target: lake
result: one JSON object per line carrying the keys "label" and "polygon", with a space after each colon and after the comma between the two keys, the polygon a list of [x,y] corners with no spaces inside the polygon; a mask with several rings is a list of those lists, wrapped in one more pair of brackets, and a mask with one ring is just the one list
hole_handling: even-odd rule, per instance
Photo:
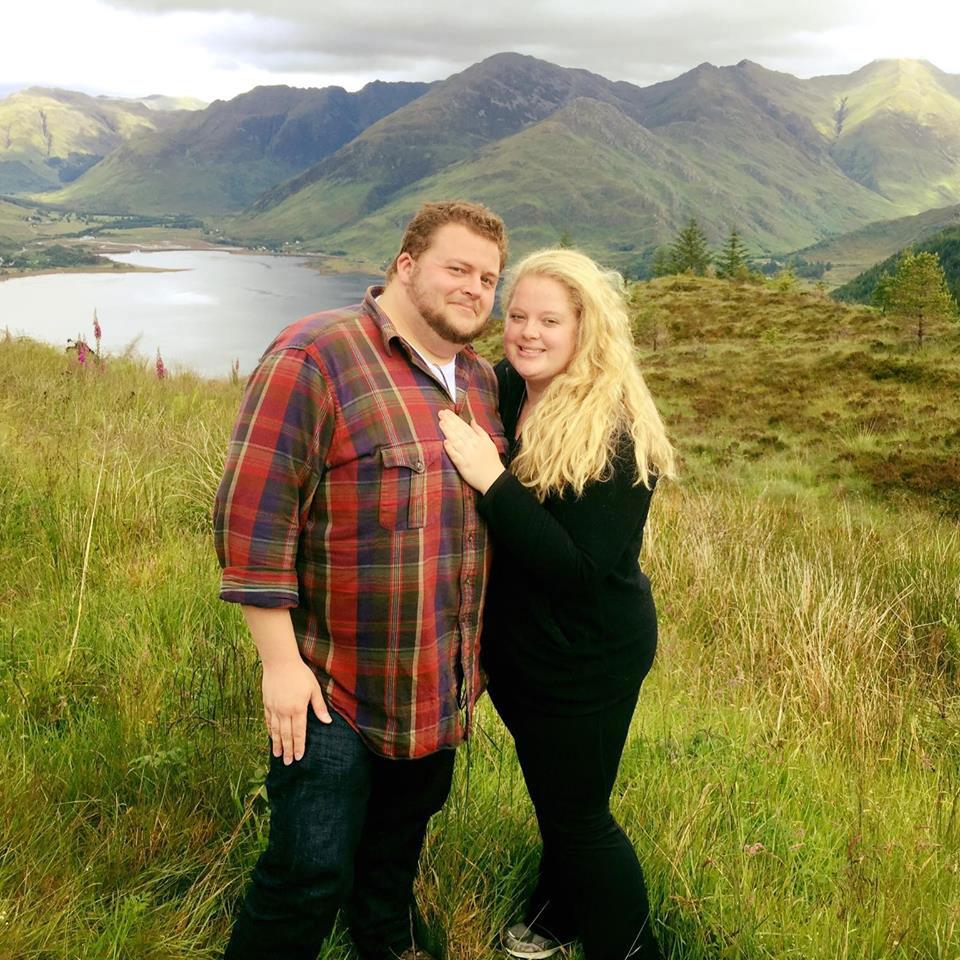
{"label": "lake", "polygon": [[355,274],[326,276],[304,266],[304,258],[229,253],[225,251],[161,251],[110,255],[109,259],[128,264],[177,272],[151,273],[67,273],[18,278],[0,283],[0,328],[60,346],[80,334],[93,343],[92,319],[95,308],[103,331],[102,349],[115,355],[135,340],[137,353],[152,360],[158,348],[168,368],[188,368],[204,376],[227,377],[236,358],[244,375],[250,371],[275,334],[287,324],[310,313],[359,302],[367,286],[379,279]]}

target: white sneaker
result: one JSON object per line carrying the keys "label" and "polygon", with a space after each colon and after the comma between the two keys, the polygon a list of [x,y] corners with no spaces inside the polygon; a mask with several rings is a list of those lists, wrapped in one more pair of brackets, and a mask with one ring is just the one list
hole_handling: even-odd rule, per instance
{"label": "white sneaker", "polygon": [[505,932],[503,938],[503,943],[505,951],[512,956],[524,960],[544,960],[559,952],[564,945],[553,939],[536,933],[524,923],[517,923],[508,928]]}

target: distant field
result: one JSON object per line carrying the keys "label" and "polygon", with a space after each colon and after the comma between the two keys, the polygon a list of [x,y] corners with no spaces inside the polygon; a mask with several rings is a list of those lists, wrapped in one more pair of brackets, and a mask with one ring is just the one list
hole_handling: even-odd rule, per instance
{"label": "distant field", "polygon": [[0,200],[0,280],[43,272],[81,270],[85,272],[115,271],[129,269],[117,264],[88,262],[97,254],[127,250],[141,246],[151,249],[216,247],[212,241],[218,234],[207,234],[202,223],[191,218],[167,217],[128,217],[103,214],[82,214],[46,207]]}
{"label": "distant field", "polygon": [[64,233],[78,230],[77,224],[65,220],[58,214],[50,214],[30,206],[15,204],[0,198],[0,247],[9,243],[23,244],[37,239],[58,237]]}
{"label": "distant field", "polygon": [[948,227],[960,225],[960,206],[955,205],[926,211],[917,215],[873,223],[862,228],[797,251],[799,255],[809,260],[830,262],[834,265],[824,276],[824,280],[831,288],[845,284],[866,269],[902,249],[919,243],[934,234]]}
{"label": "distant field", "polygon": [[[657,490],[642,560],[654,584],[661,620],[659,660],[645,686],[613,800],[646,865],[657,931],[671,960],[957,960],[960,943],[960,422],[960,329],[943,329],[922,352],[876,312],[804,294],[690,278],[668,278],[635,288],[635,326],[641,363],[684,458],[683,479]],[[110,356],[100,371],[37,343],[5,340],[0,335],[0,960],[215,958],[266,830],[264,747],[256,662],[236,608],[219,602],[208,512],[242,385],[184,376],[158,381],[151,368]],[[509,741],[486,702],[479,736],[459,756],[454,794],[429,836],[419,890],[429,924],[448,933],[448,960],[499,958],[498,931],[516,913],[534,874],[536,827]],[[352,957],[342,935],[321,955],[327,960]],[[495,330],[480,346],[498,352]]]}

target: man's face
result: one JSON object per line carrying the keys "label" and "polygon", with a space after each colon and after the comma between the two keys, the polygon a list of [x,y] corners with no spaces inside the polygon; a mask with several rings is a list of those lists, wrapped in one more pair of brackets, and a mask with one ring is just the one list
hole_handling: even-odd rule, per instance
{"label": "man's face", "polygon": [[496,243],[461,224],[451,223],[438,228],[433,235],[430,245],[416,261],[410,261],[406,289],[411,302],[427,325],[445,341],[458,345],[467,343],[476,337],[485,326],[493,306],[500,267],[500,253]]}

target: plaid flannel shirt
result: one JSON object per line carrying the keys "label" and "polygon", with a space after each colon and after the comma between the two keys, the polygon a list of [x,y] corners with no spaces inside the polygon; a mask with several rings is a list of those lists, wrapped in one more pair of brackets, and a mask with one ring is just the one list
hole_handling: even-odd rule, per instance
{"label": "plaid flannel shirt", "polygon": [[255,606],[289,608],[302,657],[315,671],[328,702],[383,756],[413,758],[455,745],[467,735],[474,702],[483,688],[478,661],[480,620],[489,564],[487,533],[477,514],[475,493],[463,482],[443,450],[437,412],[451,408],[468,420],[476,418],[503,450],[505,443],[497,412],[497,384],[491,367],[468,346],[457,357],[457,403],[399,334],[373,299],[380,289],[370,288],[361,306],[310,316],[285,329],[269,347],[249,380],[232,437],[214,511],[215,540],[222,571],[221,599]]}

